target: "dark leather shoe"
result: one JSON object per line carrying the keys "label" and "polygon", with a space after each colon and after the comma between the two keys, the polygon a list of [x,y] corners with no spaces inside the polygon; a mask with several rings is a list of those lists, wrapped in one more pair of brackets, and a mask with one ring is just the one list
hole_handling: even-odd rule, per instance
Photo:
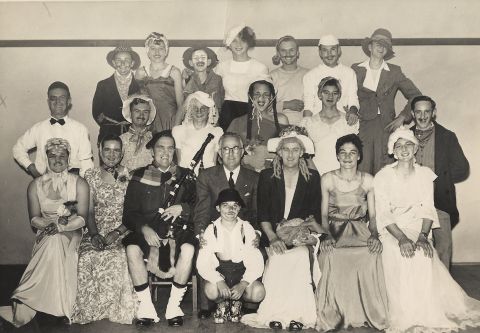
{"label": "dark leather shoe", "polygon": [[281,323],[277,321],[272,321],[269,323],[269,327],[272,329],[281,329],[283,328]]}
{"label": "dark leather shoe", "polygon": [[146,327],[152,326],[154,324],[154,320],[150,318],[137,318],[135,321],[135,323],[137,326]]}
{"label": "dark leather shoe", "polygon": [[206,319],[210,317],[212,313],[211,312],[210,310],[203,310],[203,309],[198,312],[198,318],[201,319]]}
{"label": "dark leather shoe", "polygon": [[178,316],[167,320],[168,322],[168,326],[175,327],[179,327],[183,325],[183,318],[182,316]]}

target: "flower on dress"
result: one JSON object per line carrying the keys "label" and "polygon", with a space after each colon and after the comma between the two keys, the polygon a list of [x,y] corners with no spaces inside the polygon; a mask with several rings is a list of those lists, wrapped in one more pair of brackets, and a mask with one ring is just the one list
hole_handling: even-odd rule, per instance
{"label": "flower on dress", "polygon": [[64,225],[68,224],[68,218],[72,215],[77,213],[78,211],[77,204],[79,203],[76,201],[68,201],[58,207],[56,212],[59,217],[58,223]]}

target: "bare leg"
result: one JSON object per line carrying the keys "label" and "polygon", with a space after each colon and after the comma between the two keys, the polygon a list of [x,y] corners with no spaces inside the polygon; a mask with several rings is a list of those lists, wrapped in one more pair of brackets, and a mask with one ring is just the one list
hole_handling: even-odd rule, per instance
{"label": "bare leg", "polygon": [[143,253],[139,246],[135,245],[129,245],[126,249],[127,261],[130,274],[132,281],[134,286],[138,286],[144,284],[148,282],[148,274],[143,258]]}
{"label": "bare leg", "polygon": [[185,285],[188,281],[192,269],[192,265],[194,253],[194,249],[193,245],[185,243],[180,248],[180,253],[175,269],[174,282],[175,282],[181,285]]}
{"label": "bare leg", "polygon": [[264,299],[265,295],[265,289],[263,285],[260,281],[254,281],[247,287],[244,293],[243,298],[245,301],[254,303],[258,303],[262,301]]}

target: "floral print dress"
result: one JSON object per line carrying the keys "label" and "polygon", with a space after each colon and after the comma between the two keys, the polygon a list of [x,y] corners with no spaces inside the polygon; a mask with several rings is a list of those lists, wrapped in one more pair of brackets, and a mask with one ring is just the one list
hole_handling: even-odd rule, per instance
{"label": "floral print dress", "polygon": [[[102,251],[98,251],[93,248],[90,237],[85,237],[80,245],[78,269],[78,288],[76,302],[74,309],[73,322],[83,324],[98,320],[107,319],[113,322],[131,324],[134,317],[135,309],[134,293],[132,283],[129,275],[125,250],[121,242],[122,236]],[[126,175],[120,175],[114,184],[110,184],[103,181],[100,176],[101,170],[98,168],[87,170],[85,177],[90,187],[90,192],[93,197],[95,221],[100,234],[105,237],[108,233],[122,224],[122,219],[124,198],[128,182]]]}

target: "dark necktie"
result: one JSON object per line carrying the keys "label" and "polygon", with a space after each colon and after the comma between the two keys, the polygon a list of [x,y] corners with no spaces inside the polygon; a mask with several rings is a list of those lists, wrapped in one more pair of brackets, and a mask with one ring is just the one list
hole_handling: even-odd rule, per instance
{"label": "dark necktie", "polygon": [[50,120],[50,124],[53,125],[56,123],[60,124],[62,127],[65,123],[65,120],[63,119],[58,119],[58,120],[54,118],[51,118]]}
{"label": "dark necktie", "polygon": [[230,188],[233,189],[235,188],[235,184],[233,178],[233,174],[234,174],[231,170],[230,175],[230,177],[228,181],[229,185]]}

